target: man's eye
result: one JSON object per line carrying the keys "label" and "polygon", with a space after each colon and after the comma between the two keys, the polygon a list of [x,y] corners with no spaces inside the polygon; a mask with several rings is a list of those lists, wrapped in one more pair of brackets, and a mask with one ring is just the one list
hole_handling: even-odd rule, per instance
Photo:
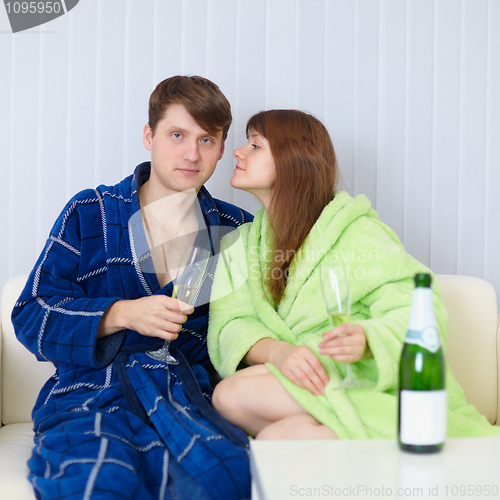
{"label": "man's eye", "polygon": [[212,143],[212,140],[208,138],[204,138],[200,140],[205,144],[209,144]]}
{"label": "man's eye", "polygon": [[171,135],[174,137],[172,138],[176,139],[180,139],[182,137],[180,133],[175,133]]}

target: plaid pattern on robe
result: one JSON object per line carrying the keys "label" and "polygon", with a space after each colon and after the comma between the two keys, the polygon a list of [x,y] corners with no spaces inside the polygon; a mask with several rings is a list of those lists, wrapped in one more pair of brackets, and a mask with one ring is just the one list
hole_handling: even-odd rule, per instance
{"label": "plaid pattern on robe", "polygon": [[[211,386],[206,369],[210,366],[206,345],[208,304],[196,308],[171,346],[185,362],[179,367],[155,361],[143,352],[160,346],[164,341],[127,330],[97,340],[97,331],[102,315],[115,301],[159,294],[172,295],[172,284],[161,288],[155,274],[143,272],[129,232],[129,218],[139,210],[138,188],[149,178],[150,163],[138,165],[133,175],[114,186],[100,186],[94,190],[84,190],[71,199],[59,217],[13,311],[12,317],[18,339],[41,360],[52,361],[57,373],[43,386],[34,409],[35,445],[29,465],[31,481],[39,498],[228,498],[249,498],[249,473],[246,436],[221,418],[209,405]],[[206,222],[212,227],[235,227],[252,220],[252,215],[232,205],[215,199],[202,187],[197,197]],[[117,361],[119,352],[121,356],[121,373]]]}

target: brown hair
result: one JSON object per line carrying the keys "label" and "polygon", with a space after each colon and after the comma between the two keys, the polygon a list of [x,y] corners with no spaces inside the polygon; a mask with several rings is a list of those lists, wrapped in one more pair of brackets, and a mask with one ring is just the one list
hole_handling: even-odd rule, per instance
{"label": "brown hair", "polygon": [[256,131],[266,138],[269,142],[276,169],[276,177],[272,185],[272,192],[269,210],[270,223],[273,229],[273,245],[274,255],[268,285],[276,305],[280,302],[285,290],[289,268],[294,256],[301,246],[326,205],[332,200],[339,178],[339,171],[333,146],[329,133],[321,122],[309,114],[296,110],[272,110],[260,112],[248,120],[246,131],[248,136],[251,131]]}
{"label": "brown hair", "polygon": [[215,136],[221,129],[223,133],[221,141],[225,141],[232,120],[231,107],[227,99],[216,84],[205,78],[198,76],[173,76],[159,83],[151,95],[149,101],[149,116],[148,123],[154,135],[158,122],[163,118],[168,106],[175,103],[183,105],[196,122],[210,134]]}

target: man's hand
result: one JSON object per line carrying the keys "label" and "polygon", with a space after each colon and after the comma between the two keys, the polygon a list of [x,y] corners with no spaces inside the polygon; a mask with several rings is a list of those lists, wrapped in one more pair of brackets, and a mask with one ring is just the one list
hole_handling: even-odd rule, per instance
{"label": "man's hand", "polygon": [[333,360],[344,362],[355,362],[369,355],[370,351],[367,345],[367,342],[363,327],[355,324],[343,324],[323,334],[323,342],[319,343],[320,354],[325,355],[329,355]]}
{"label": "man's hand", "polygon": [[324,393],[325,386],[329,380],[327,373],[319,360],[313,352],[307,346],[296,346],[283,342],[273,350],[270,360],[283,374],[293,382],[300,387],[308,389],[313,394],[318,395]]}
{"label": "man's hand", "polygon": [[97,336],[101,337],[113,334],[123,329],[128,329],[136,331],[142,335],[161,338],[165,340],[175,340],[184,323],[187,319],[187,315],[194,311],[193,307],[178,300],[164,295],[155,295],[132,300],[123,300],[116,302],[104,313],[99,326]]}

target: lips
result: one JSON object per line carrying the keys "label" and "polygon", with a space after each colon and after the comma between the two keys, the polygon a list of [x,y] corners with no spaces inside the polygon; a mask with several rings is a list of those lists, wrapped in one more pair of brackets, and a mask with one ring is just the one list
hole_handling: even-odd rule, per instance
{"label": "lips", "polygon": [[176,169],[179,171],[187,174],[188,175],[193,175],[199,172],[199,170],[187,169]]}
{"label": "lips", "polygon": [[246,170],[240,167],[241,166],[236,165],[235,168],[235,170],[239,170],[244,171]]}

